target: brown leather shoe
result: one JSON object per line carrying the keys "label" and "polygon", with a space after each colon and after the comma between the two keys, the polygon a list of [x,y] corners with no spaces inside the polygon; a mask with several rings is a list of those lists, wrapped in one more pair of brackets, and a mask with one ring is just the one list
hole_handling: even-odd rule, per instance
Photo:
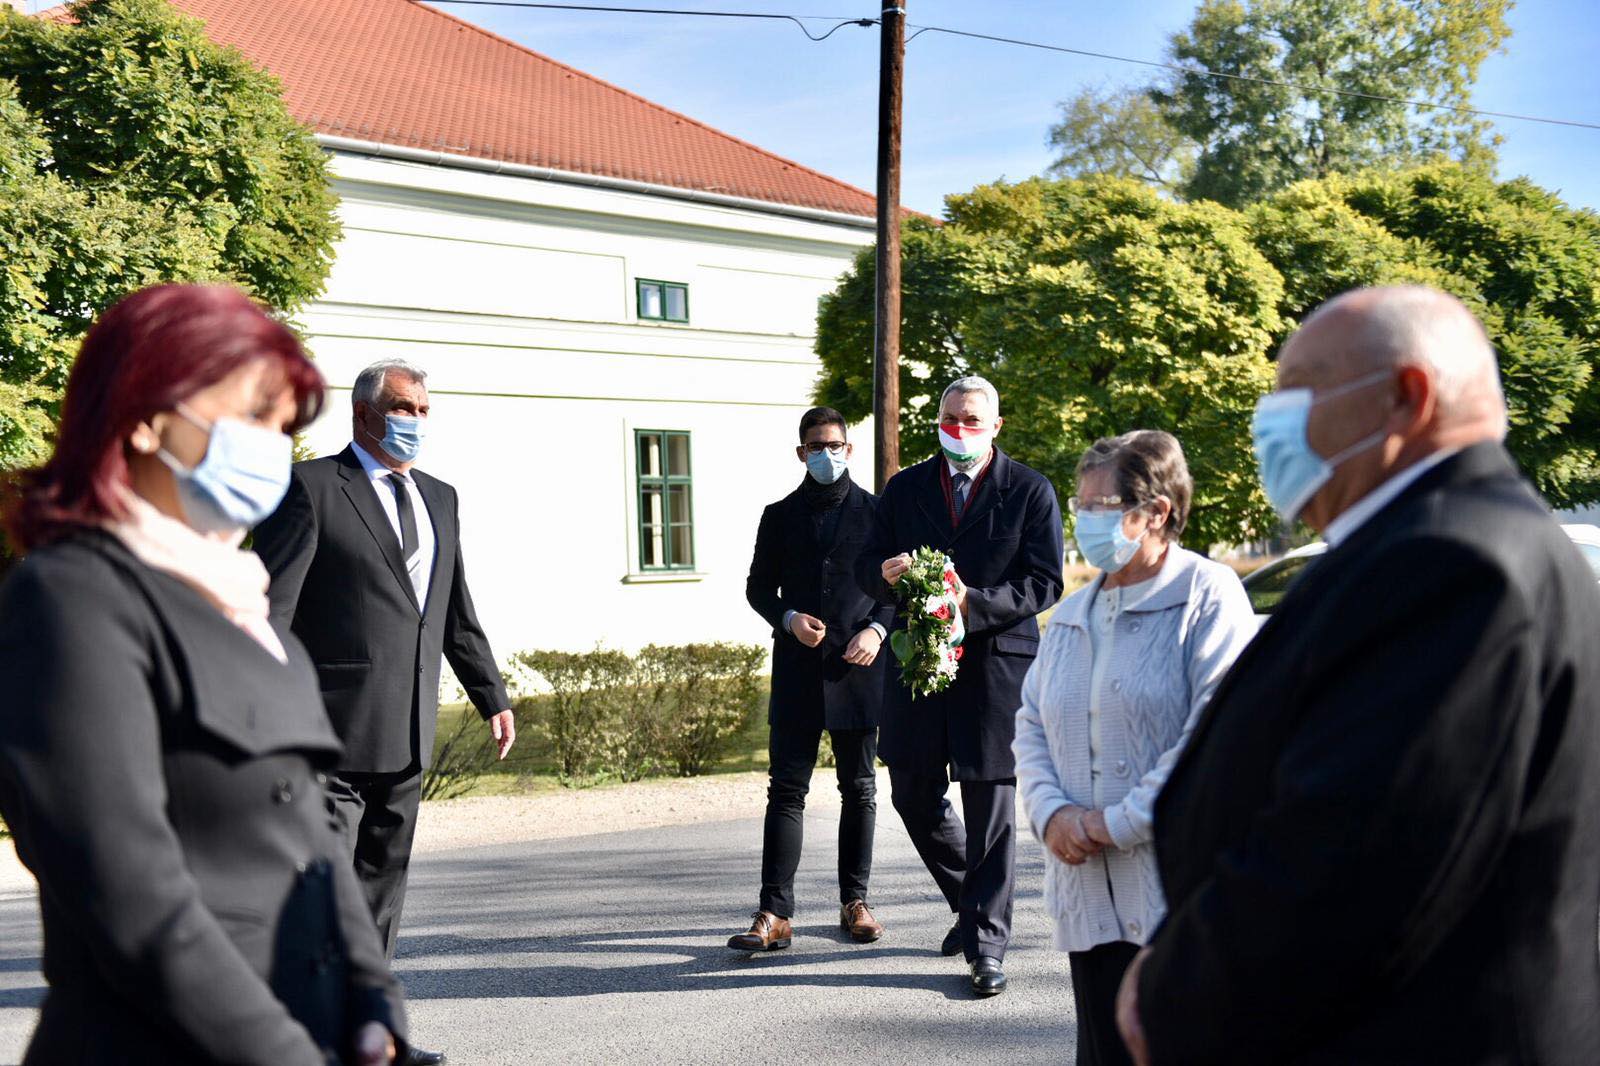
{"label": "brown leather shoe", "polygon": [[842,905],[840,915],[840,925],[857,943],[870,943],[880,938],[884,932],[884,926],[876,920],[863,900],[857,899]]}
{"label": "brown leather shoe", "polygon": [[790,946],[792,934],[791,921],[766,911],[757,911],[752,915],[753,925],[748,932],[731,937],[727,943],[731,949],[751,952],[783,949]]}

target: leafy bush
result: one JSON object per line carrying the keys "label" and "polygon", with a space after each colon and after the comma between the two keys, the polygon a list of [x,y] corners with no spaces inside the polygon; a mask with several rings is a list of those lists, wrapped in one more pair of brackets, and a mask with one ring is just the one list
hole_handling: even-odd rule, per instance
{"label": "leafy bush", "polygon": [[471,789],[477,777],[494,762],[488,731],[476,714],[464,714],[459,716],[453,729],[436,739],[434,757],[422,780],[421,801],[451,799],[463,795]]}
{"label": "leafy bush", "polygon": [[521,670],[542,680],[551,692],[547,698],[536,702],[525,697],[518,701],[520,709],[529,714],[550,743],[558,761],[559,773],[564,781],[580,781],[599,773],[615,746],[614,733],[633,673],[633,661],[620,652],[597,648],[590,652],[528,651],[513,656],[513,662]]}
{"label": "leafy bush", "polygon": [[665,647],[652,645],[643,649],[635,662],[653,690],[650,706],[656,710],[655,720],[666,727],[660,730],[664,745],[662,753],[680,776],[697,776],[708,772],[725,749],[728,740],[743,728],[759,705],[757,673],[765,659],[765,649],[751,645],[713,643]]}

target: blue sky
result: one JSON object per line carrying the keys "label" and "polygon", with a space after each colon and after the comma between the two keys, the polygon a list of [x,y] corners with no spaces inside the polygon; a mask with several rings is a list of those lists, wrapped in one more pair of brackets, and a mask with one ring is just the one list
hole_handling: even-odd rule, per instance
{"label": "blue sky", "polygon": [[[874,184],[877,29],[845,26],[823,43],[812,43],[787,22],[506,9],[438,3],[440,8],[784,156],[870,190]],[[1139,84],[1150,76],[1142,67],[926,33],[908,46],[902,202],[921,211],[939,213],[944,195],[1001,177],[1017,179],[1039,173],[1051,160],[1044,141],[1059,101],[1086,85]],[[1520,0],[1509,17],[1514,30],[1506,52],[1486,61],[1476,90],[1477,107],[1600,123],[1600,4],[1592,0]],[[1168,34],[1188,24],[1194,0],[906,0],[910,24],[954,27],[1148,59],[1161,59]],[[1572,203],[1600,209],[1600,132],[1501,120],[1501,175],[1523,175],[1560,192]],[[640,6],[737,10],[846,17],[873,17],[881,7],[873,0],[656,0]]]}

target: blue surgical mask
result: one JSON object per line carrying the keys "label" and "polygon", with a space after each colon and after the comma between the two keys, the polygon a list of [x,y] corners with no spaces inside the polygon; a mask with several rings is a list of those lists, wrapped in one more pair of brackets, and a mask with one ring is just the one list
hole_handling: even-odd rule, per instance
{"label": "blue surgical mask", "polygon": [[189,469],[163,448],[156,453],[175,475],[182,508],[190,526],[201,533],[236,533],[254,526],[274,512],[288,490],[291,473],[293,441],[282,433],[233,418],[220,418],[208,423],[179,404],[178,415],[209,434],[206,453],[197,465]]}
{"label": "blue surgical mask", "polygon": [[847,470],[847,459],[843,448],[837,456],[825,449],[815,453],[807,453],[806,464],[810,476],[820,484],[830,485],[837,481]]}
{"label": "blue surgical mask", "polygon": [[1122,525],[1125,512],[1120,510],[1105,511],[1081,511],[1075,517],[1075,538],[1079,549],[1088,564],[1109,574],[1115,573],[1127,565],[1138,551],[1142,538],[1130,539],[1123,532]]}
{"label": "blue surgical mask", "polygon": [[1371,385],[1392,376],[1390,371],[1378,371],[1315,395],[1310,388],[1293,388],[1268,394],[1258,401],[1252,424],[1252,441],[1266,496],[1285,524],[1293,523],[1317,492],[1330,480],[1338,466],[1346,460],[1381,443],[1387,433],[1381,430],[1363,438],[1326,460],[1313,449],[1306,434],[1311,410],[1317,404]]}
{"label": "blue surgical mask", "polygon": [[385,415],[386,431],[380,444],[384,451],[398,462],[411,463],[417,459],[426,433],[426,421],[423,417],[392,414]]}

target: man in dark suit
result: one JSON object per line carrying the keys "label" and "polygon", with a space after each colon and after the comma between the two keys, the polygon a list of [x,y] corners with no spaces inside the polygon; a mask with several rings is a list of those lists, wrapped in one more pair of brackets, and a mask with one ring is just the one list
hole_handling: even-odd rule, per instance
{"label": "man in dark suit", "polygon": [[[1056,494],[1049,480],[993,447],[1002,423],[996,389],[982,378],[967,377],[950,384],[941,399],[938,432],[942,453],[896,474],[885,487],[872,531],[855,565],[858,584],[882,604],[896,604],[894,585],[911,565],[909,553],[924,545],[949,555],[959,578],[956,596],[967,628],[956,681],[946,691],[915,700],[895,669],[887,677],[880,752],[890,769],[892,801],[921,857],[958,918],[941,948],[945,955],[965,954],[972,990],[982,996],[999,994],[1006,984],[1002,964],[1009,939],[1013,896],[1015,832],[1015,765],[1011,747],[1022,679],[1038,651],[1037,615],[1057,602],[1063,589],[1063,528]],[[945,798],[951,778],[960,783],[966,826]]]}
{"label": "man in dark suit", "polygon": [[1600,1061],[1600,654],[1600,594],[1586,565],[1501,446],[1507,423],[1493,351],[1481,326],[1457,300],[1430,289],[1407,287],[1350,292],[1316,310],[1283,349],[1276,391],[1259,406],[1254,431],[1267,495],[1287,521],[1300,517],[1324,534],[1330,549],[1293,587],[1220,685],[1155,807],[1156,845],[1170,916],[1126,974],[1118,1022],[1138,1063],[1425,1063],[1589,1066]]}
{"label": "man in dark suit", "polygon": [[[329,786],[350,837],[356,870],[390,958],[394,953],[424,772],[432,759],[442,657],[447,659],[477,710],[488,722],[502,759],[516,736],[508,698],[494,657],[476,615],[463,570],[456,491],[449,485],[413,468],[431,410],[423,371],[393,360],[369,367],[358,376],[353,391],[353,443],[336,456],[296,463],[289,492],[277,511],[254,531],[254,547],[271,575],[270,599],[275,620],[291,627],[312,656],[330,718],[346,752]],[[411,1063],[442,1062],[443,1055],[411,1049]]]}
{"label": "man in dark suit", "polygon": [[854,563],[871,525],[877,498],[852,482],[847,466],[852,451],[843,417],[831,408],[817,407],[802,416],[796,453],[808,470],[804,481],[793,493],[763,510],[747,584],[748,603],[773,627],[774,643],[769,720],[769,787],[764,833],[760,901],[751,929],[728,940],[731,949],[754,951],[788,947],[792,935],[793,883],[800,856],[805,800],[824,728],[831,739],[842,803],[838,835],[840,925],[857,943],[875,942],[884,931],[866,904],[875,827],[877,724],[884,683],[879,650],[894,612],[864,595],[853,580]]}

